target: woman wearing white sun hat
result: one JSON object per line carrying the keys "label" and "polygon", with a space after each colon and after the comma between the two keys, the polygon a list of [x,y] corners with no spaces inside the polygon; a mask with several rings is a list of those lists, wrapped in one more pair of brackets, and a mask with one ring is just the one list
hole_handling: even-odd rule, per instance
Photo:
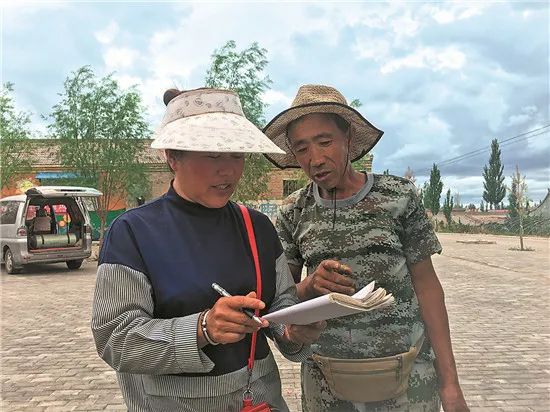
{"label": "woman wearing white sun hat", "polygon": [[[236,411],[243,407],[243,393],[249,388],[255,403],[266,402],[278,410],[288,410],[282,396],[278,371],[265,336],[273,339],[283,354],[290,360],[301,361],[309,355],[309,344],[318,337],[325,323],[303,326],[272,327],[263,319],[261,325],[242,313],[243,308],[259,311],[260,316],[297,302],[296,291],[277,234],[267,217],[253,210],[249,211],[257,244],[261,277],[261,301],[256,295],[258,281],[244,218],[240,208],[229,200],[243,172],[244,153],[283,153],[269,139],[244,117],[238,96],[229,90],[199,89],[182,92],[172,89],[165,93],[166,113],[151,147],[164,150],[174,178],[167,193],[159,198],[125,213],[115,220],[106,236],[100,256],[92,319],[92,328],[99,355],[115,370],[127,407],[133,411]],[[215,281],[234,296],[221,298],[211,286]],[[255,340],[255,356],[251,355],[251,343]],[[249,356],[255,363],[251,370]],[[255,339],[250,334],[260,331]]]}

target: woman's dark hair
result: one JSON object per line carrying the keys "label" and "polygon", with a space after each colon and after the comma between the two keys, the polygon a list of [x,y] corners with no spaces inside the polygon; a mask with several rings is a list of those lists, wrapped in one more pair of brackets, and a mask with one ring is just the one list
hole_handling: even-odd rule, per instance
{"label": "woman's dark hair", "polygon": [[174,173],[174,171],[170,165],[170,164],[169,160],[178,161],[182,159],[186,151],[170,149],[166,149],[165,151],[167,164],[171,171]]}
{"label": "woman's dark hair", "polygon": [[169,102],[176,97],[182,93],[184,92],[177,89],[172,88],[167,90],[166,90],[163,96],[163,101],[165,105],[168,105]]}
{"label": "woman's dark hair", "polygon": [[[165,150],[167,161],[168,166],[173,173],[175,171],[170,167],[169,159],[176,161],[178,161],[184,156],[184,151],[169,149]],[[172,88],[167,90],[166,90],[163,96],[163,101],[166,106],[169,102],[183,92],[177,89]]]}

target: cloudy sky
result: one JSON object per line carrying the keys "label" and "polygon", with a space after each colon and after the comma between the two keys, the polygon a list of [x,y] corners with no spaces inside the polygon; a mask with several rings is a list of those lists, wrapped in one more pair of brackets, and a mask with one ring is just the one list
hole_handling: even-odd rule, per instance
{"label": "cloudy sky", "polygon": [[550,184],[549,56],[549,7],[547,1],[451,2],[221,2],[39,1],[34,2],[2,0],[2,81],[14,82],[17,108],[32,113],[33,126],[39,135],[46,125],[39,115],[47,114],[58,99],[67,74],[87,64],[100,76],[114,72],[121,86],[137,85],[148,109],[148,118],[154,128],[163,114],[162,93],[168,87],[191,88],[202,86],[212,52],[230,40],[235,40],[240,50],[255,41],[268,50],[269,65],[266,72],[273,81],[272,89],[263,96],[269,107],[265,115],[268,120],[291,103],[299,84],[320,83],[335,86],[350,100],[358,98],[363,104],[359,111],[386,134],[374,149],[374,171],[403,175],[408,166],[412,168],[420,185],[425,181],[434,162],[440,165],[445,188],[459,193],[463,203],[479,203],[483,189],[481,172],[489,157],[489,145],[493,138],[500,140],[507,183],[517,163],[527,178],[530,198],[537,202],[544,197]]}

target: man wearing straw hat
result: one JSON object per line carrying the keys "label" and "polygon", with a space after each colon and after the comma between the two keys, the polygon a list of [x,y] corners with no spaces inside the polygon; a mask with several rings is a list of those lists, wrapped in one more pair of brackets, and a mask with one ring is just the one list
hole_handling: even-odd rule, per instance
{"label": "man wearing straw hat", "polygon": [[[304,411],[439,411],[442,404],[445,411],[468,411],[459,383],[452,348],[443,291],[431,262],[431,254],[441,253],[441,246],[428,220],[413,184],[402,178],[356,171],[350,164],[371,150],[383,134],[350,105],[334,87],[307,85],[300,88],[290,108],[277,115],[264,129],[264,133],[288,154],[268,154],[268,159],[280,168],[302,168],[312,182],[288,197],[279,212],[276,225],[292,272],[297,283],[299,299],[306,300],[331,292],[350,294],[374,280],[396,297],[395,305],[389,309],[330,320],[319,340],[312,345],[315,355],[302,364],[302,402]],[[308,276],[299,283],[300,273],[305,265]]]}

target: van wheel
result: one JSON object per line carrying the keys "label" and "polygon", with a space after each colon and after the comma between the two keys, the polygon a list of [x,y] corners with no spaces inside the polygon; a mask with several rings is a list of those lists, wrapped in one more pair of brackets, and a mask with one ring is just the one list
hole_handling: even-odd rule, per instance
{"label": "van wheel", "polygon": [[83,262],[83,260],[81,259],[79,260],[74,260],[66,261],[66,263],[67,267],[71,270],[75,270],[80,268]]}
{"label": "van wheel", "polygon": [[13,255],[10,249],[7,249],[4,255],[4,259],[6,271],[9,274],[14,274],[19,272],[19,268],[16,268],[14,263],[13,256]]}

